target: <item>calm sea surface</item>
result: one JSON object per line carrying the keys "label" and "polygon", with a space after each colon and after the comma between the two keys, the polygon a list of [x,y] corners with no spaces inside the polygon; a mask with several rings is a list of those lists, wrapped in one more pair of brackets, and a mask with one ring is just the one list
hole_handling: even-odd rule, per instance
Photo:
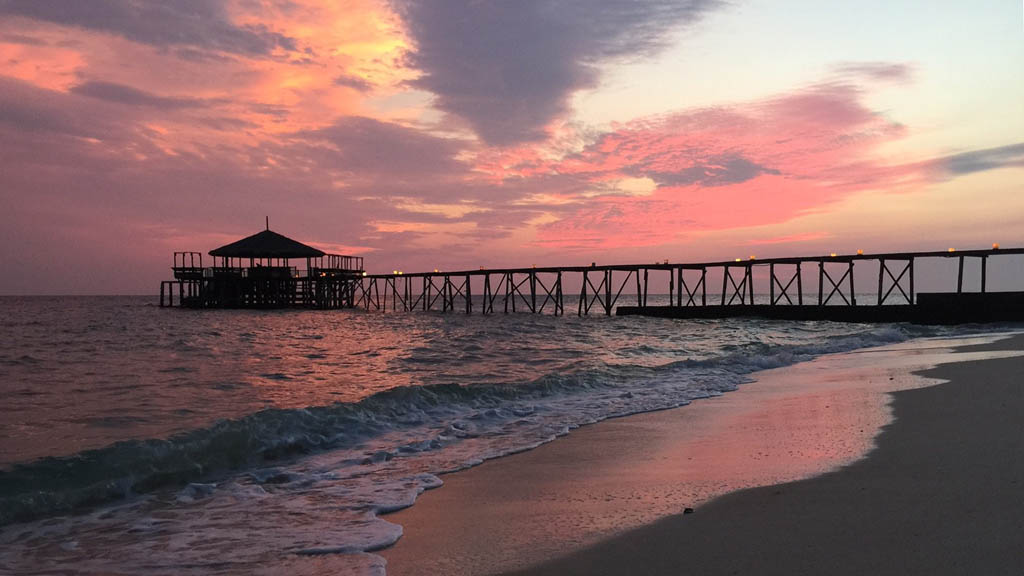
{"label": "calm sea surface", "polygon": [[6,298],[0,303],[0,572],[157,574],[210,573],[382,573],[382,561],[369,552],[396,541],[402,530],[377,514],[410,505],[420,491],[440,484],[437,474],[538,445],[579,426],[614,416],[676,406],[734,389],[757,370],[785,365],[823,354],[947,332],[926,328],[748,320],[686,321],[632,317],[470,316],[432,313],[388,314],[353,311],[196,311],[157,308],[152,298],[118,297]]}

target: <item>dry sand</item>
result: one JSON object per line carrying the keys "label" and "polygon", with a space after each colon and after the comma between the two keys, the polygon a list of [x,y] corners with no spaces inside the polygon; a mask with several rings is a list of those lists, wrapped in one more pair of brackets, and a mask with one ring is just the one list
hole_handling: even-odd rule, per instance
{"label": "dry sand", "polygon": [[[404,526],[405,536],[395,547],[384,551],[389,574],[487,574],[535,565],[530,574],[907,573],[1020,573],[1024,506],[1003,505],[1023,496],[1024,395],[1019,387],[1024,361],[1016,358],[943,366],[927,376],[954,379],[950,384],[895,393],[896,422],[875,438],[880,426],[891,419],[888,390],[920,387],[931,382],[909,375],[909,369],[941,361],[947,352],[920,345],[906,349],[831,356],[798,366],[761,373],[755,385],[683,408],[602,422],[540,448],[445,477],[445,487],[424,494],[414,507],[387,518]],[[1015,338],[956,358],[984,357],[992,350],[1024,348],[1024,338]],[[698,509],[694,515],[674,515],[689,505]],[[794,481],[853,463],[810,480]],[[857,462],[876,442],[879,447]]]}
{"label": "dry sand", "polygon": [[[894,393],[895,422],[885,428],[869,457],[838,471],[803,481],[748,490],[720,498],[690,515],[671,517],[520,574],[667,574],[930,574],[1024,575],[1024,359],[1016,357],[942,365],[922,375],[951,381],[946,384]],[[1024,349],[1024,339],[1017,337],[1001,345],[982,347]]]}

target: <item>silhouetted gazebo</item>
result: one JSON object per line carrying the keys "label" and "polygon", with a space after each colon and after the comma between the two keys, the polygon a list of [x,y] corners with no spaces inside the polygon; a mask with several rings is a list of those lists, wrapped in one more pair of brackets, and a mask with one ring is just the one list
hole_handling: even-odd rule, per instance
{"label": "silhouetted gazebo", "polygon": [[223,267],[230,267],[231,259],[250,259],[250,266],[258,263],[272,266],[276,263],[288,266],[288,259],[299,258],[313,259],[325,256],[324,252],[275,232],[268,229],[210,251],[209,254],[215,258],[224,258]]}
{"label": "silhouetted gazebo", "polygon": [[[174,306],[174,293],[176,285],[180,306],[214,308],[257,307],[296,307],[337,308],[353,306],[357,281],[363,274],[363,257],[330,254],[270,230],[268,221],[267,229],[208,252],[214,259],[213,268],[203,268],[201,252],[174,252],[174,280],[161,282],[161,307],[164,303],[165,290],[169,295],[168,305]],[[289,260],[305,259],[305,268],[293,267]]]}

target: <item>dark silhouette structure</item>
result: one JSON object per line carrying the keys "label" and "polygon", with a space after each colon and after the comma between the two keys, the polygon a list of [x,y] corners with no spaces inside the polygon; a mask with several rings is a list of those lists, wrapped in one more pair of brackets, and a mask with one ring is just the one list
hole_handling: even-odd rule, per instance
{"label": "dark silhouette structure", "polygon": [[[641,315],[677,318],[767,317],[780,319],[874,322],[962,323],[1024,320],[1024,292],[988,292],[988,258],[1024,254],[1024,248],[1001,249],[996,245],[983,250],[853,254],[691,263],[655,263],[649,264],[489,269],[365,275],[356,286],[355,305],[370,310],[431,310],[494,313],[496,302],[503,313],[520,311],[561,315],[565,314],[564,277],[577,274],[581,288],[574,306],[578,315]],[[921,259],[958,259],[957,292],[917,294],[915,284],[915,266]],[[869,303],[858,302],[853,273],[856,263],[878,262],[877,292]],[[969,259],[980,260],[980,292],[964,292],[964,262]],[[668,305],[649,304],[648,293],[657,294],[660,287],[652,289],[651,272],[659,272],[662,280],[667,276]],[[767,268],[768,280],[755,303],[755,268]],[[808,271],[818,277],[813,293],[806,292],[804,285]],[[709,276],[721,277],[721,291],[711,291]],[[634,299],[636,305],[618,305]]]}
{"label": "dark silhouette structure", "polygon": [[[380,274],[365,274],[362,258],[328,254],[268,230],[211,251],[215,266],[203,268],[201,253],[175,252],[174,280],[161,283],[161,304],[174,305],[174,290],[177,286],[179,305],[202,308],[245,307],[361,308],[377,311],[429,311],[478,313],[513,312],[565,314],[564,277],[576,274],[581,289],[574,303],[578,315],[640,315],[677,318],[759,317],[792,320],[822,320],[860,322],[966,323],[971,322],[1024,321],[1024,292],[988,292],[988,260],[997,256],[1024,255],[1024,248],[971,250],[813,256],[692,263],[661,262],[648,264],[517,268]],[[915,285],[915,266],[921,259],[956,259],[959,265],[955,293],[917,293]],[[877,287],[868,303],[859,302],[854,283],[854,268],[857,263],[877,263]],[[980,261],[980,292],[964,292],[964,264],[969,259]],[[649,303],[648,294],[660,290],[650,273],[667,274],[668,305]],[[767,286],[762,286],[755,302],[755,268],[767,269]],[[711,291],[709,276],[720,278],[721,290]],[[293,260],[306,261],[305,271],[290,266]],[[812,292],[804,289],[809,271],[811,276]],[[635,297],[635,305],[624,304]]]}
{"label": "dark silhouette structure", "polygon": [[[213,267],[204,267],[202,254],[198,252],[174,252],[173,280],[161,282],[160,305],[199,308],[286,308],[290,307],[328,309],[352,307],[357,286],[363,275],[363,259],[359,257],[329,254],[270,230],[269,223],[266,230],[208,252],[213,258]],[[304,268],[293,266],[296,262],[305,264]],[[175,288],[179,296],[175,301]]]}

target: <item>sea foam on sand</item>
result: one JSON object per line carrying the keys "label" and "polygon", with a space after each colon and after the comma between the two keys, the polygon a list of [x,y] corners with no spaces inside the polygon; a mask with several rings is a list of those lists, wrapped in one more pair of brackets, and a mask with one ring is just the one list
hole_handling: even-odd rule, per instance
{"label": "sea foam on sand", "polygon": [[817,358],[811,362],[757,373],[756,381],[728,394],[698,401],[687,407],[605,421],[527,453],[489,462],[479,467],[443,477],[446,486],[421,496],[416,506],[387,517],[403,526],[404,536],[393,548],[380,552],[388,561],[388,574],[482,574],[520,568],[558,556],[616,534],[699,505],[725,493],[806,478],[845,466],[867,455],[882,427],[892,421],[889,392],[937,384],[911,372],[947,362],[1015,355],[1020,353],[993,351],[949,355],[951,347],[995,341],[1006,335],[990,335],[967,338],[921,340]]}

